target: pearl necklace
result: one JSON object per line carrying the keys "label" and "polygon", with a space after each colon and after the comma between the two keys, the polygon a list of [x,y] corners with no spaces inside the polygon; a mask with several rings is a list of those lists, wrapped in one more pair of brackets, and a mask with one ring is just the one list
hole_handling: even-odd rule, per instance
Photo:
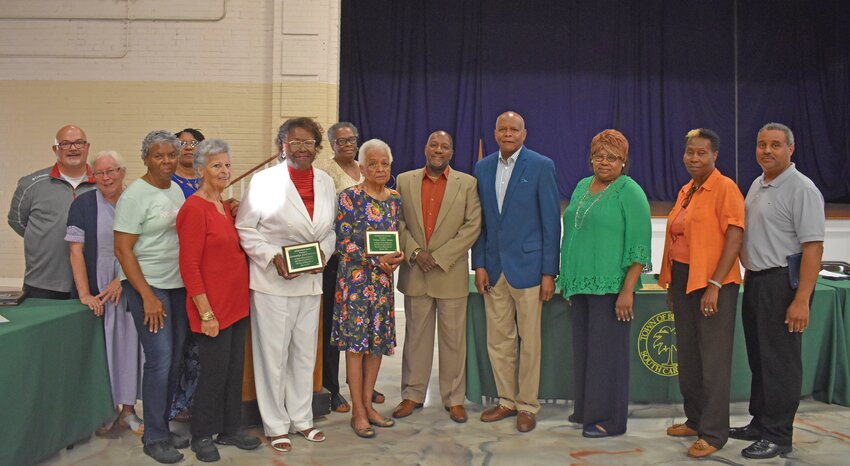
{"label": "pearl necklace", "polygon": [[[588,213],[597,202],[602,198],[605,192],[614,181],[609,182],[600,192],[592,195],[590,193],[590,185],[592,185],[593,180],[592,180],[586,192],[580,201],[575,214],[574,221],[574,226],[576,230],[580,230]],[[580,215],[582,205],[589,196],[595,197],[594,199],[583,213]]]}

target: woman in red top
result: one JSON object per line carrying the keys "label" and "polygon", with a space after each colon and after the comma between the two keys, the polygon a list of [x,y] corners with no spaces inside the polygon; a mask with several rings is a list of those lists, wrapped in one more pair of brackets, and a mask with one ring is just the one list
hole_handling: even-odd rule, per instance
{"label": "woman in red top", "polygon": [[261,444],[259,438],[248,436],[239,430],[244,357],[245,333],[248,324],[249,304],[249,283],[247,259],[240,245],[229,204],[222,203],[221,196],[231,177],[231,160],[229,145],[221,139],[208,139],[199,144],[194,154],[194,167],[201,181],[199,190],[187,199],[177,217],[177,229],[180,243],[179,254],[180,271],[187,291],[187,311],[191,329],[195,334],[202,369],[195,397],[190,430],[192,435],[191,447],[200,462],[217,461],[220,457],[211,437],[218,434],[215,442],[222,445],[235,445],[241,449],[255,449]]}

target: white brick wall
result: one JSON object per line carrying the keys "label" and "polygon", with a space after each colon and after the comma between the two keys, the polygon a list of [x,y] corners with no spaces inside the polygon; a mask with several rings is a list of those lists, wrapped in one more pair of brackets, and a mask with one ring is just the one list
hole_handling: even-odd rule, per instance
{"label": "white brick wall", "polygon": [[[148,130],[163,128],[174,130],[189,126],[201,128],[206,135],[228,139],[234,151],[235,173],[240,173],[272,154],[275,130],[288,116],[315,116],[324,127],[336,121],[338,109],[339,0],[129,0],[130,20],[126,20],[128,3],[120,0],[0,0],[0,142],[0,208],[5,221],[0,227],[0,283],[14,282],[23,275],[22,242],[6,224],[5,218],[17,178],[54,162],[50,146],[56,130],[69,122],[85,128],[92,143],[91,155],[102,149],[118,149],[129,163],[128,182],[144,173],[138,154],[141,139]],[[118,18],[122,21],[93,20],[80,18]]]}

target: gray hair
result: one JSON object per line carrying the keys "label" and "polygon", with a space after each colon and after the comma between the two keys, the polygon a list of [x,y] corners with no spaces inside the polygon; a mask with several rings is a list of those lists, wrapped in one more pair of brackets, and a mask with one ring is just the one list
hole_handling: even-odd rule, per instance
{"label": "gray hair", "polygon": [[117,151],[113,150],[105,150],[98,152],[96,156],[90,161],[90,165],[92,169],[97,161],[103,158],[110,157],[114,160],[118,168],[122,169],[126,168],[123,158]]}
{"label": "gray hair", "polygon": [[197,176],[199,176],[199,169],[205,167],[207,162],[207,158],[212,155],[223,154],[221,153],[227,154],[228,160],[231,160],[230,148],[227,142],[221,139],[205,139],[196,146],[193,155],[193,167]]}
{"label": "gray hair", "polygon": [[147,134],[144,139],[142,145],[141,158],[144,162],[151,148],[158,143],[164,143],[171,144],[174,148],[176,153],[180,153],[180,148],[179,139],[171,132],[167,130],[154,130]]}
{"label": "gray hair", "polygon": [[774,130],[778,130],[783,132],[786,137],[786,142],[788,146],[794,145],[795,142],[793,133],[791,129],[787,126],[783,124],[775,122],[769,122],[762,127],[759,131],[758,134],[764,131]]}
{"label": "gray hair", "polygon": [[336,132],[343,128],[347,128],[351,129],[355,137],[359,137],[359,132],[355,125],[349,122],[341,121],[336,123],[329,128],[327,132],[328,140],[333,143],[336,136]]}
{"label": "gray hair", "polygon": [[390,164],[393,160],[393,158],[391,150],[388,144],[379,139],[370,139],[361,145],[358,152],[357,159],[359,165],[364,166],[366,161],[366,154],[371,151],[380,150],[387,152]]}

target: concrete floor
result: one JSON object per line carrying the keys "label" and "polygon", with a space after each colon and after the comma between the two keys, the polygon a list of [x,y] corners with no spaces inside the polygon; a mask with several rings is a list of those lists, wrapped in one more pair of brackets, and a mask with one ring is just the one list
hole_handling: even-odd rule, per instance
{"label": "concrete floor", "polygon": [[[795,423],[794,451],[788,458],[758,461],[747,460],[739,454],[748,442],[732,440],[720,451],[707,459],[693,460],[686,456],[686,449],[694,439],[676,439],[665,436],[666,426],[684,420],[681,405],[657,404],[634,404],[631,409],[627,434],[615,438],[592,440],[581,437],[581,426],[569,423],[566,418],[571,412],[570,403],[544,404],[538,418],[538,427],[530,433],[521,434],[516,431],[513,418],[491,424],[482,423],[477,419],[484,407],[467,402],[469,421],[465,424],[453,423],[442,408],[439,397],[430,392],[424,408],[401,420],[393,428],[379,429],[375,439],[359,439],[349,427],[349,415],[333,413],[315,424],[328,435],[325,443],[311,443],[293,434],[293,451],[285,454],[272,450],[265,439],[262,448],[247,452],[231,447],[220,447],[222,465],[471,465],[658,464],[681,464],[696,461],[730,464],[789,465],[827,465],[850,464],[850,408],[826,404],[809,399],[802,401]],[[157,465],[143,453],[139,437],[126,430],[111,432],[113,438],[92,437],[79,443],[71,450],[64,450],[40,464],[47,465]],[[387,403],[375,406],[388,417],[400,399],[401,348],[405,315],[399,311],[397,318],[399,345],[396,356],[385,358],[378,380],[378,389],[387,395]],[[734,403],[732,407],[732,425],[739,425],[748,422],[746,403]],[[187,448],[181,465],[201,464]],[[188,435],[188,424],[172,423],[173,430]],[[436,392],[437,382],[435,366],[429,387]],[[262,429],[251,429],[256,436],[262,436]]]}

